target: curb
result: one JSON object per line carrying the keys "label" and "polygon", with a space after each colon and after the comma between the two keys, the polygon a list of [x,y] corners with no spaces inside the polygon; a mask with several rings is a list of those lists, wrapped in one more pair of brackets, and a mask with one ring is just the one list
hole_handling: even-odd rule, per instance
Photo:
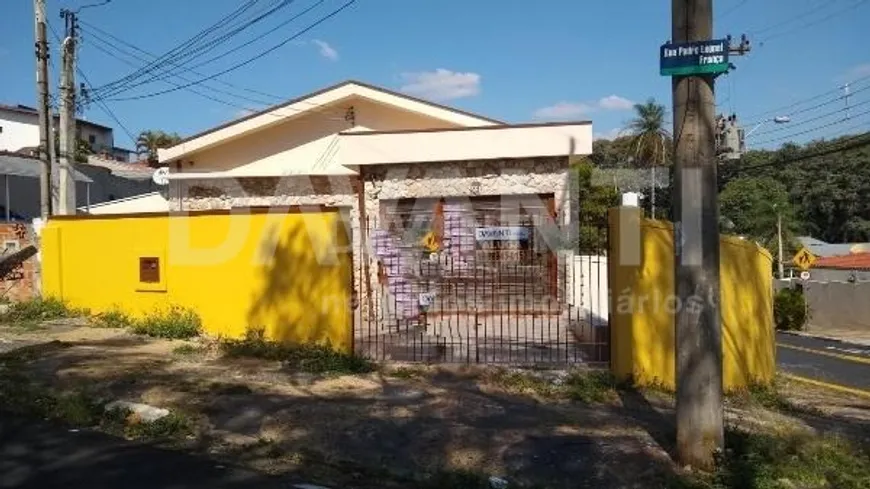
{"label": "curb", "polygon": [[870,348],[870,339],[866,340],[868,343],[858,343],[854,341],[851,341],[840,338],[821,335],[799,331],[777,331],[777,333],[787,334],[787,335],[810,338],[847,344],[863,347]]}

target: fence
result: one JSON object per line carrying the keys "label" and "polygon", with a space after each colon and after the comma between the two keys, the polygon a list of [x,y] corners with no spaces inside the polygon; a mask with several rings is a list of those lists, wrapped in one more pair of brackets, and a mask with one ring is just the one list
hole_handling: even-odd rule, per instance
{"label": "fence", "polygon": [[503,200],[479,199],[462,202],[439,201],[395,201],[382,203],[379,219],[369,222],[370,250],[377,268],[372,273],[373,290],[370,309],[359,316],[355,329],[355,351],[381,360],[536,365],[575,363],[602,364],[609,360],[606,270],[606,227],[599,227],[601,249],[594,255],[577,256],[565,243],[553,222],[551,205],[545,197],[539,203],[507,204]]}

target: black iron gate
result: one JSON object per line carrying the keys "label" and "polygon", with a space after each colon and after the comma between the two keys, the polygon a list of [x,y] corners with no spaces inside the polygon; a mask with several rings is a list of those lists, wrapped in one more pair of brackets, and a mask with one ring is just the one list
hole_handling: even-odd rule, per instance
{"label": "black iron gate", "polygon": [[362,273],[356,289],[365,296],[355,327],[356,352],[384,360],[465,363],[490,363],[532,365],[577,363],[600,364],[609,360],[609,330],[607,316],[607,233],[605,224],[586,228],[583,249],[565,241],[565,230],[556,225],[552,194],[519,197],[473,198],[459,200],[429,199],[382,201],[380,216],[369,220],[368,243],[361,252],[370,254],[372,265],[368,288]]}

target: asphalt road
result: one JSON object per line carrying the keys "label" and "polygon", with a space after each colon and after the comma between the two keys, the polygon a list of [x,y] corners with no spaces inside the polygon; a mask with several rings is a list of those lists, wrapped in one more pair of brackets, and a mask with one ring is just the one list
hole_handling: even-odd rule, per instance
{"label": "asphalt road", "polygon": [[866,391],[870,394],[870,346],[847,343],[782,333],[777,333],[777,366],[780,371],[820,381]]}
{"label": "asphalt road", "polygon": [[0,488],[69,489],[180,489],[184,488],[235,489],[247,488],[266,489],[295,487],[291,481],[267,476],[239,468],[221,465],[208,459],[134,443],[91,431],[72,431],[67,428],[34,420],[19,418],[0,412]]}

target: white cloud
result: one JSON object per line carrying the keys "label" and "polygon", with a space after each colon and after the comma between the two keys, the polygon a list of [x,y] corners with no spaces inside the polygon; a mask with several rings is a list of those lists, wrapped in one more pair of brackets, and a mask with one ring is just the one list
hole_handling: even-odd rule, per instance
{"label": "white cloud", "polygon": [[594,140],[603,139],[612,140],[620,136],[624,130],[620,128],[614,128],[604,132],[594,133],[593,138]]}
{"label": "white cloud", "polygon": [[319,47],[319,53],[324,57],[332,61],[337,61],[339,57],[338,53],[331,45],[324,41],[315,39],[316,40],[311,41]]}
{"label": "white cloud", "polygon": [[602,98],[598,102],[598,106],[605,110],[627,110],[632,108],[634,104],[633,102],[625,98],[615,95],[612,95]]}
{"label": "white cloud", "polygon": [[538,119],[568,119],[581,117],[600,110],[616,111],[632,109],[633,105],[633,101],[617,95],[610,95],[593,102],[574,102],[562,101],[555,104],[537,109],[534,113],[534,117]]}
{"label": "white cloud", "polygon": [[409,94],[433,100],[448,100],[474,96],[480,93],[481,75],[471,72],[462,73],[440,68],[434,71],[402,73],[401,76],[405,83],[399,89]]}
{"label": "white cloud", "polygon": [[870,76],[870,63],[865,63],[853,67],[842,77],[844,81],[850,82],[855,80],[866,76]]}
{"label": "white cloud", "polygon": [[563,101],[555,104],[537,109],[534,113],[534,117],[540,119],[562,119],[579,117],[595,111],[595,107],[582,103],[573,103]]}

